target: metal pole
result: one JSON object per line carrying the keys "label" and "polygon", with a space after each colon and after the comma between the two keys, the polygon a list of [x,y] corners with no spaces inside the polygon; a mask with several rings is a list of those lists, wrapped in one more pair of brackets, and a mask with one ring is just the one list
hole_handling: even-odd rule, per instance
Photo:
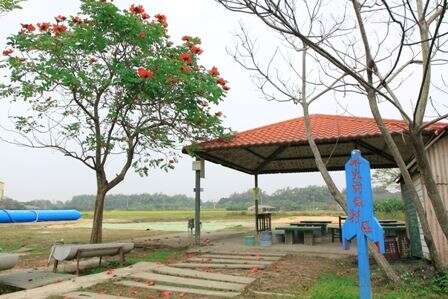
{"label": "metal pole", "polygon": [[[201,177],[201,170],[198,166],[195,171],[195,190],[194,188],[195,194],[195,220],[194,226],[195,224],[195,245],[200,245],[200,235],[201,231],[200,222],[200,211],[201,201],[200,197],[201,189],[200,181]],[[195,161],[199,163],[200,159],[198,157]]]}
{"label": "metal pole", "polygon": [[254,176],[255,180],[254,196],[255,198],[255,223],[256,233],[258,237],[259,228],[258,221],[258,198],[259,196],[258,191],[259,193],[258,184],[258,176],[257,174]]}

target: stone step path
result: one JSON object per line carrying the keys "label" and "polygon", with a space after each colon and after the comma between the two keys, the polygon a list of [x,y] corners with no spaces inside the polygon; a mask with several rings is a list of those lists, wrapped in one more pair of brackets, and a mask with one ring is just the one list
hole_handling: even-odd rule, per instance
{"label": "stone step path", "polygon": [[201,254],[200,257],[204,258],[208,258],[227,259],[236,259],[251,260],[270,261],[277,261],[281,259],[281,257],[261,256],[263,255],[253,256],[246,255],[246,256],[241,255],[217,254]]}
{"label": "stone step path", "polygon": [[91,292],[70,292],[72,293],[68,293],[63,296],[64,299],[87,299],[91,298],[96,299],[131,299],[133,298],[126,297],[109,295]]}
{"label": "stone step path", "polygon": [[177,263],[172,265],[172,266],[182,268],[200,268],[221,269],[253,269],[251,268],[265,269],[267,265],[251,264],[232,264],[210,263],[188,263],[184,262],[182,263]]}
{"label": "stone step path", "polygon": [[143,279],[159,283],[175,284],[178,285],[199,287],[203,288],[212,289],[224,290],[229,291],[239,291],[243,290],[246,286],[245,284],[241,284],[225,282],[213,281],[204,279],[188,278],[159,274],[155,273],[141,272],[130,275],[131,278]]}
{"label": "stone step path", "polygon": [[[145,262],[140,264],[138,268],[123,276],[114,278],[114,284],[131,288],[140,288],[155,291],[166,291],[180,294],[185,293],[199,296],[229,298],[237,296],[251,283],[255,281],[255,278],[246,276],[247,270],[258,269],[264,269],[280,259],[287,254],[263,253],[254,253],[248,252],[242,253],[209,251],[205,253],[197,252],[193,255],[182,262],[172,264],[168,266],[158,263]],[[123,297],[85,292],[69,293],[67,298],[80,299],[94,298],[103,299],[128,299]],[[242,276],[210,272],[210,269],[242,269]]]}
{"label": "stone step path", "polygon": [[198,249],[193,249],[195,250],[191,250],[187,251],[187,253],[196,254],[211,254],[228,255],[249,256],[273,257],[277,257],[281,258],[286,256],[288,254],[286,253],[274,253],[259,251],[261,252],[238,252],[224,251],[218,250]]}
{"label": "stone step path", "polygon": [[160,291],[167,291],[179,293],[186,293],[198,295],[211,296],[225,298],[230,298],[238,296],[241,292],[228,292],[212,290],[204,289],[199,289],[166,285],[156,284],[151,286],[147,284],[139,282],[127,280],[119,281],[114,284],[121,285],[131,287],[135,287],[148,289]]}
{"label": "stone step path", "polygon": [[154,263],[147,262],[142,270],[147,271],[174,276],[178,276],[194,278],[199,278],[217,281],[230,282],[242,284],[249,284],[256,280],[255,278],[225,274],[218,273],[214,273],[201,271],[167,266],[162,264]]}
{"label": "stone step path", "polygon": [[202,257],[194,257],[187,259],[187,262],[211,263],[216,263],[221,264],[219,263],[228,264],[242,264],[261,265],[265,265],[265,266],[269,265],[273,262],[271,261],[265,261],[251,260],[235,259],[231,259],[211,258],[205,258],[201,256]]}

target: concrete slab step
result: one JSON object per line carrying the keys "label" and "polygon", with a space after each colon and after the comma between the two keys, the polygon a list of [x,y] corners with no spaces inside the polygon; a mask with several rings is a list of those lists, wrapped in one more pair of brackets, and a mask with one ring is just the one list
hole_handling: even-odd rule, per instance
{"label": "concrete slab step", "polygon": [[106,281],[111,279],[129,275],[136,272],[140,272],[147,268],[147,262],[139,262],[133,265],[124,268],[114,269],[111,274],[111,271],[109,271],[83,276],[75,277],[69,280],[60,282],[36,288],[7,294],[1,296],[2,299],[27,299],[31,298],[36,299],[45,299],[52,296],[62,296],[63,294],[75,291],[81,288],[85,289],[92,286]]}
{"label": "concrete slab step", "polygon": [[252,283],[256,278],[233,275],[217,273],[213,273],[202,271],[181,268],[177,268],[168,266],[162,264],[146,262],[139,272],[144,271],[150,271],[158,273],[183,277],[200,278],[209,280],[229,282],[237,283],[246,284]]}
{"label": "concrete slab step", "polygon": [[281,259],[281,257],[261,256],[255,256],[245,255],[247,256],[241,255],[233,255],[225,254],[227,255],[221,254],[202,254],[197,257],[209,258],[228,259],[238,259],[251,260],[270,261],[277,261]]}
{"label": "concrete slab step", "polygon": [[99,299],[132,299],[128,297],[126,297],[109,295],[105,294],[101,294],[92,292],[73,292],[65,294],[63,296],[64,299],[86,299],[90,298]]}
{"label": "concrete slab step", "polygon": [[199,287],[209,289],[227,290],[234,291],[240,291],[245,288],[246,284],[241,284],[225,282],[214,281],[202,279],[191,278],[187,278],[161,274],[145,272],[141,272],[130,275],[130,277],[135,278],[149,280],[155,282],[159,282],[178,285],[187,286]]}
{"label": "concrete slab step", "polygon": [[193,249],[188,251],[187,252],[187,253],[206,254],[232,255],[247,256],[259,256],[264,257],[262,256],[271,257],[283,257],[289,254],[285,253],[276,253],[260,251],[258,252],[245,252],[241,251],[237,252],[227,251],[216,250],[204,249]]}
{"label": "concrete slab step", "polygon": [[229,264],[207,263],[177,263],[172,265],[173,266],[181,268],[205,268],[226,269],[250,269],[255,268],[262,269],[266,268],[266,265],[246,264]]}
{"label": "concrete slab step", "polygon": [[243,264],[264,265],[268,265],[272,264],[272,261],[261,261],[253,260],[233,259],[225,259],[209,258],[197,257],[193,257],[186,260],[189,262],[210,263],[239,264]]}
{"label": "concrete slab step", "polygon": [[16,287],[22,289],[33,289],[39,287],[53,284],[59,282],[69,280],[77,276],[72,275],[60,273],[54,273],[50,271],[29,269],[31,270],[20,270],[0,275],[0,284],[10,286]]}
{"label": "concrete slab step", "polygon": [[115,282],[115,284],[122,285],[130,287],[134,287],[150,289],[158,291],[168,291],[178,293],[186,293],[198,295],[211,296],[225,298],[230,298],[238,296],[241,293],[237,292],[228,292],[212,290],[197,289],[191,288],[179,287],[171,286],[167,285],[157,284],[150,286],[146,284],[133,281],[126,280],[122,281]]}

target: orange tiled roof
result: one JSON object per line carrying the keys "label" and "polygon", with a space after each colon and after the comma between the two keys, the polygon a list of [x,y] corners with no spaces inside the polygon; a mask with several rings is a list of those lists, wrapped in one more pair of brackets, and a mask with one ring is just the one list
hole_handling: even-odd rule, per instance
{"label": "orange tiled roof", "polygon": [[[306,138],[304,124],[304,118],[300,117],[268,125],[245,131],[239,132],[227,139],[218,139],[203,142],[199,144],[201,149],[208,149],[229,148],[246,146],[276,144],[285,144],[306,142]],[[313,134],[315,141],[329,141],[337,139],[351,139],[355,138],[379,136],[381,134],[374,119],[366,117],[360,117],[333,115],[314,114],[310,116]],[[407,128],[406,122],[402,120],[385,119],[386,126],[392,134],[398,134],[406,132]],[[428,127],[426,131],[436,133],[448,127],[448,123],[438,123]]]}

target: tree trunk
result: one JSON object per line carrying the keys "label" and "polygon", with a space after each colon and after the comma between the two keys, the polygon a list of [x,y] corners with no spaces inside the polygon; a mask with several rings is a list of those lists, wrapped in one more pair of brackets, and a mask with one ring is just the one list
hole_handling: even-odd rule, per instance
{"label": "tree trunk", "polygon": [[107,188],[107,184],[104,179],[99,178],[97,185],[97,192],[96,196],[94,214],[93,219],[93,223],[90,240],[90,243],[102,243],[102,225],[103,219],[104,203],[106,194],[108,190]]}
{"label": "tree trunk", "polygon": [[431,167],[425,152],[425,145],[423,141],[421,133],[417,133],[410,131],[410,139],[412,144],[417,165],[424,183],[427,194],[430,200],[434,210],[437,219],[447,240],[448,238],[448,213],[447,208],[444,203],[439,191],[432,172]]}
{"label": "tree trunk", "polygon": [[[344,198],[331,177],[322,159],[321,155],[317,146],[312,136],[312,131],[311,124],[309,118],[308,103],[302,103],[304,114],[304,121],[307,138],[309,144],[314,156],[317,168],[318,168],[329,190],[333,197],[343,209],[347,215],[347,208],[345,203]],[[368,246],[370,254],[372,254],[375,260],[380,267],[391,281],[398,283],[401,280],[384,256],[377,251],[377,247],[369,241]]]}
{"label": "tree trunk", "polygon": [[368,99],[371,110],[375,120],[381,132],[386,144],[399,168],[403,179],[411,195],[411,199],[416,209],[422,229],[425,241],[428,247],[429,252],[434,265],[437,270],[443,270],[443,265],[441,262],[440,255],[434,242],[426,216],[426,212],[424,208],[414,185],[406,164],[403,159],[396,144],[386,126],[379,111],[375,96],[371,94],[368,94]]}

